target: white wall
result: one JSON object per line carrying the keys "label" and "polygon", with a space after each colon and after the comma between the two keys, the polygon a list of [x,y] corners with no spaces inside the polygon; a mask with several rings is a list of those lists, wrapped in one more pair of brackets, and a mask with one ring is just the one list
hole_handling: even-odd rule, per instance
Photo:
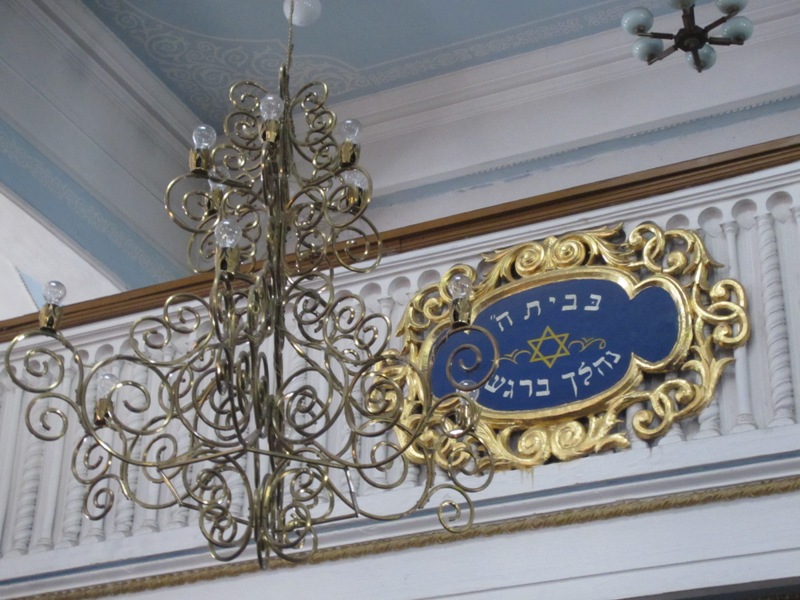
{"label": "white wall", "polygon": [[93,266],[91,262],[56,234],[45,227],[41,221],[24,210],[13,198],[13,193],[0,187],[0,237],[3,241],[0,253],[0,279],[3,283],[3,291],[0,295],[0,321],[37,311],[37,305],[29,292],[20,276],[20,272],[25,273],[41,285],[51,280],[59,280],[67,286],[68,294],[64,302],[72,303],[113,294],[122,291],[121,287]]}

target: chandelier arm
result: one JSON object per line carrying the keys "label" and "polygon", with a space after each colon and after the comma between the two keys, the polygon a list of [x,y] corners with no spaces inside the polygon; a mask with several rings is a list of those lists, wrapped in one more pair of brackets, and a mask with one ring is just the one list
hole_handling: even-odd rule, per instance
{"label": "chandelier arm", "polygon": [[721,17],[711,23],[702,29],[707,33],[712,30],[725,23],[738,14],[739,11],[737,10]]}
{"label": "chandelier arm", "polygon": [[672,54],[678,50],[677,46],[673,45],[647,61],[649,65],[664,59]]}
{"label": "chandelier arm", "polygon": [[640,37],[647,37],[657,39],[664,39],[671,40],[675,38],[674,34],[667,33],[653,32],[645,32],[636,34]]}
{"label": "chandelier arm", "polygon": [[708,37],[707,43],[714,45],[724,45],[728,46],[733,45],[743,45],[745,41],[735,40],[730,38],[720,37]]}
{"label": "chandelier arm", "polygon": [[[85,366],[78,350],[59,332],[52,329],[43,328],[17,335],[10,343],[5,353],[4,361],[6,372],[14,384],[26,392],[38,394],[54,391],[63,380],[65,373],[64,358],[50,347],[42,346],[36,346],[26,349],[22,357],[22,373],[18,371],[12,363],[12,356],[16,357],[17,347],[29,338],[44,337],[54,340],[65,349],[76,366],[79,382],[83,381]],[[51,372],[52,367],[56,369],[55,377]],[[31,383],[27,378],[33,378],[35,383]]]}
{"label": "chandelier arm", "polygon": [[686,30],[691,30],[697,27],[695,17],[695,8],[693,3],[691,6],[682,10],[682,15],[683,28]]}

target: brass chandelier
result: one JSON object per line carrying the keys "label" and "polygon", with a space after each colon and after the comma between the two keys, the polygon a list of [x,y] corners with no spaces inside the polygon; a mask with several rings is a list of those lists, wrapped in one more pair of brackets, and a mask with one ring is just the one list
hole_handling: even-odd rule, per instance
{"label": "brass chandelier", "polygon": [[[359,163],[358,122],[342,121],[326,106],[328,87],[316,81],[290,91],[293,7],[290,2],[287,55],[277,92],[247,80],[233,85],[228,95],[233,107],[224,122],[225,140],[217,144],[213,130],[204,125],[195,130],[189,171],[167,186],[165,204],[172,221],[190,233],[189,260],[195,271],[214,271],[208,298],[181,293],[168,298],[160,316],[146,316],[131,324],[127,340],[129,351],[90,364],[59,330],[65,289],[57,281],[48,284],[38,330],[18,335],[9,346],[4,362],[13,382],[32,395],[26,407],[26,425],[40,440],[59,440],[77,425],[80,431],[72,455],[72,474],[87,487],[82,510],[91,519],[103,519],[113,508],[117,492],[148,510],[178,506],[196,510],[201,531],[215,559],[232,560],[254,544],[261,568],[268,567],[270,555],[300,561],[317,550],[319,526],[358,517],[392,521],[431,506],[445,528],[456,531],[469,526],[474,516],[470,494],[486,488],[494,470],[474,432],[478,408],[468,388],[434,401],[424,376],[408,357],[389,348],[390,324],[386,316],[369,313],[362,297],[334,289],[335,274],[347,270],[364,274],[379,265],[381,248],[379,233],[365,215],[372,193],[371,179]],[[385,502],[363,500],[371,491],[397,489],[407,481],[417,493],[407,505],[384,510]],[[453,328],[463,325],[456,309],[464,292],[453,282]],[[157,495],[139,493],[144,483],[165,490]],[[72,369],[76,373],[69,390],[64,375]]]}

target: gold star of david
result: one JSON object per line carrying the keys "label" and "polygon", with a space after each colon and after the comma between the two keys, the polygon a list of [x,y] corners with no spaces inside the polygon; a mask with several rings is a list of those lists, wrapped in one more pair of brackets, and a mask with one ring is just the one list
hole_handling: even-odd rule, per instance
{"label": "gold star of david", "polygon": [[[551,328],[547,326],[540,337],[533,339],[527,341],[532,350],[530,362],[535,362],[542,361],[550,368],[559,357],[571,355],[566,345],[569,333],[555,334]],[[552,340],[556,342],[556,349],[553,354],[545,355],[541,352],[542,344],[548,340]]]}

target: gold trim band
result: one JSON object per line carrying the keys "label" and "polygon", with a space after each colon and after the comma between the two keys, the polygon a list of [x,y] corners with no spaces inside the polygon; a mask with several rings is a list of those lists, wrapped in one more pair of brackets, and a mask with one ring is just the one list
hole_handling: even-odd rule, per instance
{"label": "gold trim band", "polygon": [[[757,498],[800,491],[800,476],[787,477],[644,499],[625,500],[597,506],[579,508],[503,521],[475,525],[464,533],[454,534],[444,531],[415,534],[320,550],[304,564],[314,564],[356,558],[475,539],[619,518],[749,498]],[[205,582],[259,572],[257,560],[184,571],[22,597],[17,600],[87,600]],[[789,593],[769,596],[761,596],[759,600],[799,600],[800,594]],[[285,560],[270,559],[268,570],[298,566]]]}

